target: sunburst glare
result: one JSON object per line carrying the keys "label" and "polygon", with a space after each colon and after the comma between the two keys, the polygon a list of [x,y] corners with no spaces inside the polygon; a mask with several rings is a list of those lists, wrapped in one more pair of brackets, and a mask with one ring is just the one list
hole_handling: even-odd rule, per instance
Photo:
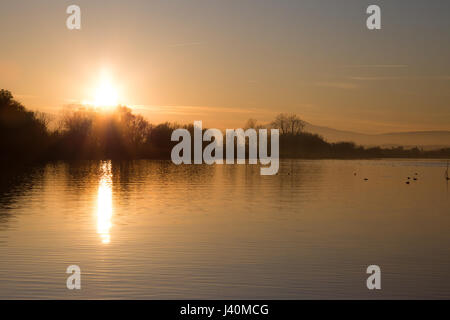
{"label": "sunburst glare", "polygon": [[114,83],[112,77],[107,72],[103,72],[100,77],[97,87],[94,90],[94,98],[93,105],[97,107],[107,108],[116,107],[119,103],[119,92],[118,88]]}

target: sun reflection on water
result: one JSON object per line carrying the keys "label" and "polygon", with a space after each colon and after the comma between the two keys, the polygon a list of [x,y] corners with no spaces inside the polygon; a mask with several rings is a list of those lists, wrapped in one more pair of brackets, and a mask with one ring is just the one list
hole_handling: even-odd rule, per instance
{"label": "sun reflection on water", "polygon": [[112,225],[111,220],[113,212],[112,197],[112,182],[111,161],[104,161],[101,165],[101,173],[102,173],[99,184],[97,202],[97,231],[103,241],[101,242],[106,244],[110,242],[110,229]]}

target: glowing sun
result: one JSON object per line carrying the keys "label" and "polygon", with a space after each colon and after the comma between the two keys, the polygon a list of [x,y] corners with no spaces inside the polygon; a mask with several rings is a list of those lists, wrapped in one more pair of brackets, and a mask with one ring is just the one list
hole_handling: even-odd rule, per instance
{"label": "glowing sun", "polygon": [[94,92],[94,99],[93,104],[97,107],[113,107],[119,105],[119,95],[117,87],[113,83],[110,77],[103,75],[100,79],[99,83],[97,87]]}

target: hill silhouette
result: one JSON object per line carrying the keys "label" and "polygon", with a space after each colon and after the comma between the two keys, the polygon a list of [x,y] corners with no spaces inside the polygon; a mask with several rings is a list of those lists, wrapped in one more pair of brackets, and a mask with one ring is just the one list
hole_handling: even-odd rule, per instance
{"label": "hill silhouette", "polygon": [[450,147],[450,131],[420,131],[398,132],[375,134],[366,134],[350,131],[339,130],[327,127],[314,125],[310,123],[305,123],[304,131],[320,135],[329,142],[352,141],[360,145],[367,147],[375,146],[388,147],[396,147],[400,146],[412,148],[415,147],[422,148],[426,150],[430,150]]}

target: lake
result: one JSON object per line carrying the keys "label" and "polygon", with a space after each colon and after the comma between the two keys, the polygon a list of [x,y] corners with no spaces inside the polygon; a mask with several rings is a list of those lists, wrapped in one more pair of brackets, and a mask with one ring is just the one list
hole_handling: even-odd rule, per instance
{"label": "lake", "polygon": [[[0,299],[82,299],[122,298],[137,299],[350,299],[450,298],[450,188],[444,177],[446,162],[442,160],[390,160],[281,160],[279,174],[275,176],[261,176],[257,165],[194,165],[176,166],[168,161],[146,161],[115,162],[111,161],[59,162],[19,170],[3,169],[0,193]],[[381,269],[382,290],[368,290],[366,286],[366,267],[377,264]],[[66,285],[66,267],[77,264],[81,269],[81,290],[67,290]]]}

